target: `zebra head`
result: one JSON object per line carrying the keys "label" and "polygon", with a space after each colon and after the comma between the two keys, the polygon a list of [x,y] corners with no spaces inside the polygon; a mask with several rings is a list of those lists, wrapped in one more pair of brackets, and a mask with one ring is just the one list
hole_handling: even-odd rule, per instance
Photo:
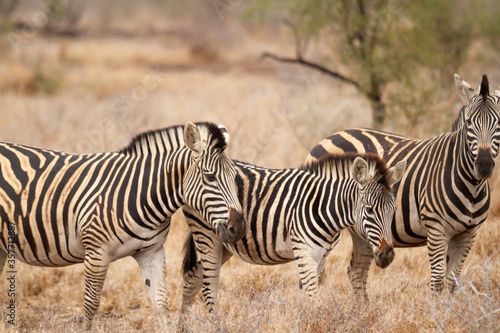
{"label": "zebra head", "polygon": [[234,163],[224,152],[229,140],[229,135],[224,126],[206,123],[195,125],[188,122],[184,130],[184,140],[188,148],[192,151],[190,167],[185,174],[183,181],[183,190],[187,204],[197,211],[209,224],[217,236],[224,242],[233,243],[242,238],[246,230],[245,222],[242,213],[242,208],[237,196],[236,173]]}
{"label": "zebra head", "polygon": [[493,175],[495,168],[495,163],[494,158],[498,155],[500,142],[500,110],[499,106],[500,92],[496,90],[494,94],[489,94],[489,86],[487,76],[483,74],[481,84],[475,92],[468,83],[464,81],[455,73],[455,83],[461,98],[468,102],[463,112],[463,120],[460,125],[465,129],[465,140],[467,144],[467,148],[473,164],[473,177],[479,180],[489,178]]}
{"label": "zebra head", "polygon": [[385,268],[392,262],[395,256],[394,248],[392,242],[392,234],[390,228],[394,215],[396,206],[395,202],[395,198],[392,191],[392,185],[402,178],[406,168],[406,160],[402,160],[393,167],[388,170],[384,162],[377,155],[365,154],[366,161],[363,157],[357,157],[354,161],[352,167],[352,173],[355,181],[357,182],[359,195],[356,206],[356,227],[368,241],[372,248],[377,266]]}

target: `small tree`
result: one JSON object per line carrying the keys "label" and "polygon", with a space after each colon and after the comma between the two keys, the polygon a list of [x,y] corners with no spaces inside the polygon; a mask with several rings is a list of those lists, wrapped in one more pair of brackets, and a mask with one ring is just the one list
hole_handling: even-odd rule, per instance
{"label": "small tree", "polygon": [[[475,4],[462,0],[452,1],[446,0],[295,0],[270,2],[263,0],[255,0],[250,14],[275,12],[286,18],[286,23],[294,32],[296,40],[297,50],[294,57],[279,56],[265,51],[263,56],[280,61],[296,63],[316,69],[348,84],[354,85],[371,103],[373,114],[373,127],[382,128],[387,114],[387,100],[395,101],[387,90],[391,83],[403,83],[407,87],[416,87],[424,72],[431,81],[438,80],[447,84],[451,82],[453,73],[459,69],[466,57],[467,51],[473,37],[472,18],[477,8]],[[310,38],[330,43],[347,73],[341,73],[330,68],[339,66],[329,59],[321,63],[316,63],[306,60],[305,52]]]}

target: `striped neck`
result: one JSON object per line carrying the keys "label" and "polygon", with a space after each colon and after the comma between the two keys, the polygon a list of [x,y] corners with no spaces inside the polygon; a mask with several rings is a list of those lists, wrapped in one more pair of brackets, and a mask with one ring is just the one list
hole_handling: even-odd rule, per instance
{"label": "striped neck", "polygon": [[467,139],[467,129],[463,126],[450,134],[452,137],[451,139],[455,142],[453,154],[449,157],[452,159],[453,168],[451,174],[458,186],[464,186],[471,189],[481,187],[487,181],[478,179],[474,175],[474,158],[468,146]]}

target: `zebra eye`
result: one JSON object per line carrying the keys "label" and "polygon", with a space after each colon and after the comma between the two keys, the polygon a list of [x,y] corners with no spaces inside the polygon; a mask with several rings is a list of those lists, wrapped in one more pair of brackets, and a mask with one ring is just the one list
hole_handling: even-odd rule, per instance
{"label": "zebra eye", "polygon": [[212,183],[217,181],[216,177],[212,174],[214,173],[207,172],[206,171],[205,176],[206,181]]}
{"label": "zebra eye", "polygon": [[374,213],[373,208],[369,206],[366,206],[366,210],[367,214],[371,214],[370,215]]}
{"label": "zebra eye", "polygon": [[466,123],[468,127],[471,127],[472,123],[470,119],[466,119]]}

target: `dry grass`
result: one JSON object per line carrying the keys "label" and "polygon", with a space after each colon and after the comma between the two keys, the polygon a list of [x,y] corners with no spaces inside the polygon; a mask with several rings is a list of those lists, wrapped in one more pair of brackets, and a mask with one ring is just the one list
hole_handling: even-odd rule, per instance
{"label": "dry grass", "polygon": [[[233,332],[420,332],[494,332],[500,321],[500,265],[496,259],[500,248],[495,241],[499,238],[498,219],[492,219],[480,230],[476,245],[466,263],[459,291],[453,296],[436,297],[429,290],[429,269],[425,248],[409,249],[398,249],[394,263],[385,270],[372,267],[369,278],[370,304],[356,304],[346,274],[351,245],[349,236],[344,237],[327,264],[325,281],[317,298],[309,299],[299,290],[297,269],[294,263],[271,267],[249,265],[233,258],[224,266],[221,279],[220,310],[216,315],[208,315],[199,297],[191,311],[183,320],[186,332]],[[65,332],[78,331],[83,293],[82,265],[55,269],[42,268],[20,265],[17,276],[18,305],[17,322],[19,331],[52,332]],[[92,331],[101,332],[129,331],[134,332],[151,331],[159,329],[137,266],[130,257],[112,264],[105,283],[100,309]],[[186,228],[181,218],[175,220],[165,247],[167,255],[167,282],[170,308],[172,312],[172,330],[176,330],[182,291],[182,278],[180,272],[182,242]],[[0,282],[0,290],[6,290],[7,284],[4,278]],[[0,320],[5,321],[5,312],[0,312]]]}
{"label": "dry grass", "polygon": [[[226,124],[231,135],[229,154],[234,158],[269,167],[294,167],[300,165],[313,145],[330,133],[344,128],[371,125],[369,106],[356,92],[329,79],[306,70],[257,60],[260,50],[291,49],[282,39],[238,32],[238,39],[224,41],[225,49],[216,49],[187,34],[172,34],[126,38],[115,35],[109,38],[88,36],[76,40],[36,35],[15,55],[6,40],[0,41],[0,90],[0,131],[2,140],[26,143],[79,153],[115,150],[124,146],[133,135],[144,130],[192,121],[207,120]],[[273,267],[252,266],[233,259],[223,268],[219,314],[207,316],[201,301],[197,300],[191,312],[184,320],[185,331],[290,332],[474,332],[496,331],[500,325],[500,295],[499,238],[500,195],[496,190],[499,176],[493,179],[492,216],[479,231],[476,243],[466,263],[459,291],[453,296],[435,297],[429,290],[430,269],[425,248],[398,249],[394,263],[384,270],[373,267],[369,277],[370,304],[355,304],[346,273],[352,245],[347,234],[329,259],[324,285],[317,298],[307,299],[298,287],[298,274],[294,263]],[[83,299],[83,265],[55,269],[39,268],[20,264],[17,277],[17,330],[25,332],[64,332],[79,331]],[[107,277],[99,311],[92,329],[96,332],[140,332],[157,330],[158,326],[137,266],[130,257],[112,264]],[[175,218],[165,248],[167,255],[167,282],[174,331],[177,323],[182,291],[180,268],[182,243],[186,228],[182,218]],[[0,280],[0,323],[6,320],[5,292],[7,285],[5,272]],[[415,128],[397,128],[399,133],[415,133]],[[55,84],[55,91],[43,90],[46,84]],[[422,137],[434,130],[422,128]],[[450,91],[455,89],[450,79]]]}

